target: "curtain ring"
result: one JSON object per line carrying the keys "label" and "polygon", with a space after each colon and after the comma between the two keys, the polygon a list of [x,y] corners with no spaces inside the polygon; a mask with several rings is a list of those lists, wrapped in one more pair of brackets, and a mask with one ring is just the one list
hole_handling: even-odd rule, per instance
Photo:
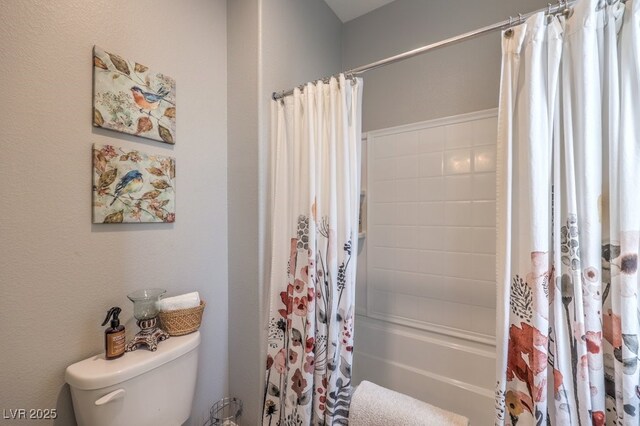
{"label": "curtain ring", "polygon": [[509,17],[508,28],[504,33],[505,38],[510,38],[512,37],[514,32],[512,28],[511,28],[513,25],[513,19],[510,15]]}

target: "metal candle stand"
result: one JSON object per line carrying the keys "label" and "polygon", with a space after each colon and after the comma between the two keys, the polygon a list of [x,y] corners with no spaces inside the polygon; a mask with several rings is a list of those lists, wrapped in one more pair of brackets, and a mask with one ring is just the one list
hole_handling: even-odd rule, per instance
{"label": "metal candle stand", "polygon": [[146,319],[136,321],[141,330],[137,333],[131,341],[126,344],[125,351],[128,352],[138,349],[138,345],[146,345],[150,351],[156,351],[158,343],[167,339],[170,337],[165,331],[157,327],[157,317]]}

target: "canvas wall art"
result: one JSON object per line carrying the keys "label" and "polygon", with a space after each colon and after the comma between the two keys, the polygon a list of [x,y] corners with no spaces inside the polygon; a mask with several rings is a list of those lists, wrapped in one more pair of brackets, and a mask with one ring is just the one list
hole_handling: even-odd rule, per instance
{"label": "canvas wall art", "polygon": [[94,46],[94,89],[93,122],[95,126],[169,143],[174,145],[176,138],[176,88],[174,79],[161,73],[153,72],[146,66],[133,62]]}
{"label": "canvas wall art", "polygon": [[93,223],[135,223],[164,222],[171,223],[175,221],[175,158],[158,155],[151,155],[135,150],[126,150],[110,145],[102,145],[94,144],[93,152]]}

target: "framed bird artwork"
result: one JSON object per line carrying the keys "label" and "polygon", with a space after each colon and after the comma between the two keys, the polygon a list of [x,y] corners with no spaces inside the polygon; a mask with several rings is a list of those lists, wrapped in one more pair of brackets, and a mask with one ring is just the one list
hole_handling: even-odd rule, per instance
{"label": "framed bird artwork", "polygon": [[175,159],[171,157],[147,154],[136,150],[128,150],[110,145],[93,144],[93,223],[153,223],[158,222],[173,223],[175,219]]}
{"label": "framed bird artwork", "polygon": [[174,79],[163,74],[153,72],[146,66],[125,59],[113,53],[108,52],[94,45],[93,54],[93,93],[93,126],[100,127],[172,144],[176,142],[176,87]]}

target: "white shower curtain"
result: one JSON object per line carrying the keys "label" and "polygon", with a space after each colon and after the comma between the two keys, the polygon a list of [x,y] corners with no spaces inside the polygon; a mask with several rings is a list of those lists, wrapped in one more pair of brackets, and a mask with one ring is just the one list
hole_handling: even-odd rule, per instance
{"label": "white shower curtain", "polygon": [[579,0],[571,17],[548,19],[540,13],[502,36],[503,49],[498,148],[498,283],[496,424],[527,425],[638,425],[640,417],[640,389],[638,362],[638,263],[640,211],[640,0],[609,3],[603,0]]}
{"label": "white shower curtain", "polygon": [[270,307],[266,380],[263,416],[263,425],[346,425],[351,394],[355,276],[357,256],[360,185],[360,156],[362,80],[348,79],[341,75],[339,79],[331,78],[327,84],[321,81],[307,84],[303,91],[296,89],[293,95],[272,103],[272,257],[270,283]]}

